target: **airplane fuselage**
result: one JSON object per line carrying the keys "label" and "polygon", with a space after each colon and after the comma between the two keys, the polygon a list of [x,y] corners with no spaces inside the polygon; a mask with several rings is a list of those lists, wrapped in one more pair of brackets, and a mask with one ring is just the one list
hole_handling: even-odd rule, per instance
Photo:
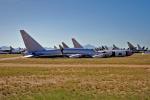
{"label": "airplane fuselage", "polygon": [[69,57],[93,57],[93,55],[97,54],[93,49],[89,49],[77,48],[64,48],[62,53],[64,54],[62,55],[65,55]]}
{"label": "airplane fuselage", "polygon": [[39,51],[29,52],[25,55],[33,55],[33,57],[57,57],[62,56],[62,54],[61,50],[57,49],[58,50],[47,50]]}

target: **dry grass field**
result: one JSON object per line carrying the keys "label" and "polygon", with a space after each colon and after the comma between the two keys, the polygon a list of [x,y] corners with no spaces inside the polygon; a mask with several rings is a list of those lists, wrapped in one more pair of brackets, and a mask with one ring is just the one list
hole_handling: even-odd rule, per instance
{"label": "dry grass field", "polygon": [[13,56],[11,55],[0,55],[0,100],[150,100],[150,55],[136,54],[129,57],[104,58],[95,59],[87,58],[76,59],[58,58],[27,58],[19,57],[20,55]]}
{"label": "dry grass field", "polygon": [[0,54],[0,60],[2,58],[6,58],[15,57],[22,56],[19,54]]}

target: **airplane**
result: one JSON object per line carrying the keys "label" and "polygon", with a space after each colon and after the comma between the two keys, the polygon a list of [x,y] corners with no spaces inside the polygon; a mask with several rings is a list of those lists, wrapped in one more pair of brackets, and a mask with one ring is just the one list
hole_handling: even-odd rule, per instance
{"label": "airplane", "polygon": [[14,48],[11,46],[10,45],[11,52],[10,50],[10,54],[20,54],[26,50],[23,48],[18,47],[20,48]]}
{"label": "airplane", "polygon": [[144,52],[148,50],[148,48],[145,49],[145,47],[141,47],[138,43],[136,48],[133,44],[132,44],[129,42],[127,42],[128,46],[129,46],[129,50],[133,50],[131,51],[135,53],[140,53]]}
{"label": "airplane", "polygon": [[120,49],[116,50],[101,50],[97,52],[106,53],[107,54],[106,57],[121,57],[130,56],[134,53],[130,50],[125,50]]}
{"label": "airplane", "polygon": [[74,48],[69,48],[69,46],[68,46],[63,42],[62,41],[63,48],[60,44],[59,46],[62,51],[63,55],[68,57],[71,58],[82,58],[86,57],[87,59],[87,57],[94,58],[99,58],[106,57],[106,53],[97,52],[97,51],[93,49],[89,49],[83,48],[83,46],[79,44],[80,43],[76,41],[75,38],[72,38],[72,43],[73,41]]}
{"label": "airplane", "polygon": [[143,52],[148,50],[148,46],[146,49],[145,46],[141,47],[138,43],[137,45],[139,51],[143,51]]}
{"label": "airplane", "polygon": [[10,52],[11,51],[3,50],[1,47],[0,50],[0,54],[9,54]]}
{"label": "airplane", "polygon": [[20,54],[25,50],[22,48],[13,48],[12,46],[6,47],[8,46],[4,46],[0,47],[0,54]]}
{"label": "airplane", "polygon": [[[62,42],[63,48],[60,44],[59,46],[62,51],[62,52],[65,57],[74,58],[100,58],[105,57],[105,53],[96,52],[94,49],[91,49],[79,48],[79,44],[76,48],[76,46],[73,48],[69,48],[68,44],[67,46],[64,42]],[[75,43],[80,44],[78,43],[77,42],[74,38],[73,41],[75,40],[76,42],[73,43],[77,44]],[[81,45],[80,46],[81,48]]]}
{"label": "airplane", "polygon": [[21,35],[24,42],[26,48],[26,52],[24,57],[59,57],[63,56],[61,50],[60,49],[54,50],[47,50],[44,48],[36,41],[24,30],[20,30]]}
{"label": "airplane", "polygon": [[[107,46],[102,46],[102,50],[96,52],[102,53],[101,54],[103,54],[103,57],[124,57],[124,56],[129,56],[133,54],[131,50],[109,50]],[[78,42],[73,38],[72,40],[74,41],[72,41],[74,45],[74,47],[76,47],[79,48],[80,47],[80,48],[82,47],[81,44],[79,44],[79,42]],[[78,45],[78,46],[77,45]],[[80,46],[79,45],[80,45]],[[95,51],[96,51],[96,50]]]}
{"label": "airplane", "polygon": [[68,56],[70,58],[100,58],[105,57],[105,53],[96,52],[94,49],[90,49],[78,48],[63,48],[63,55]]}
{"label": "airplane", "polygon": [[127,42],[129,49],[130,50],[134,51],[133,52],[137,51],[137,48],[134,46],[129,42]]}
{"label": "airplane", "polygon": [[90,52],[95,52],[95,54],[89,57],[99,58],[106,57],[110,56],[109,52],[98,52],[97,50],[93,49],[86,49],[74,38],[72,38],[72,42],[74,46],[74,47],[76,50],[79,49],[79,51],[83,49],[88,50],[90,50]]}
{"label": "airplane", "polygon": [[12,47],[11,46],[7,47],[8,46],[3,46],[1,47],[0,48],[0,54],[11,54],[12,52]]}

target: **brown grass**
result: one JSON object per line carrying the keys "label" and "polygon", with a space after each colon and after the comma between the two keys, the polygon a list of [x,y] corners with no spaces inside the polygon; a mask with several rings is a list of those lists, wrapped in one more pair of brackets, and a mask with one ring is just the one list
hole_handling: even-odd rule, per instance
{"label": "brown grass", "polygon": [[[98,100],[102,98],[108,99],[119,100],[129,100],[127,99],[135,100],[139,99],[140,100],[150,100],[150,67],[148,62],[149,60],[149,55],[134,55],[130,57],[98,59],[58,59],[24,59],[8,60],[0,62],[0,99],[9,100],[7,99],[13,100],[24,99],[24,100],[28,99],[33,100],[42,100],[39,98],[47,98],[47,100],[52,97],[56,100],[60,100],[64,98],[69,99],[74,98],[74,100],[89,100],[93,99]],[[145,59],[140,62],[138,62],[140,58]],[[125,64],[122,63],[123,59],[125,59]],[[116,63],[117,59],[121,62]],[[129,61],[129,64],[126,62]],[[44,60],[46,60],[45,62],[44,64]],[[132,61],[129,60],[134,60]],[[84,99],[79,99],[82,98]]]}

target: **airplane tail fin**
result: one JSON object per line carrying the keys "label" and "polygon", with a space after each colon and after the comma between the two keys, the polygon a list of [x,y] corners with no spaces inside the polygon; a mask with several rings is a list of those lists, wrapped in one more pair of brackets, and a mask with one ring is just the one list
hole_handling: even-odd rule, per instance
{"label": "airplane tail fin", "polygon": [[117,47],[114,43],[113,45],[113,49],[116,50],[120,48],[118,47]]}
{"label": "airplane tail fin", "polygon": [[79,42],[76,41],[75,38],[72,38],[72,43],[73,41],[74,48],[82,48],[84,47],[80,45]]}
{"label": "airplane tail fin", "polygon": [[42,46],[29,35],[26,31],[22,30],[20,30],[21,35],[22,37],[27,50],[29,52],[41,51],[45,50]]}
{"label": "airplane tail fin", "polygon": [[59,49],[55,46],[54,44],[54,49]]}
{"label": "airplane tail fin", "polygon": [[64,43],[65,42],[62,42],[63,48],[69,48],[69,46]]}
{"label": "airplane tail fin", "polygon": [[138,44],[137,43],[138,50],[142,50],[142,47]]}
{"label": "airplane tail fin", "polygon": [[105,50],[109,50],[110,49],[106,46],[105,45]]}
{"label": "airplane tail fin", "polygon": [[59,46],[59,47],[62,51],[63,47],[60,45]]}
{"label": "airplane tail fin", "polygon": [[135,48],[130,42],[127,42],[128,45],[130,50],[136,50],[136,46]]}

